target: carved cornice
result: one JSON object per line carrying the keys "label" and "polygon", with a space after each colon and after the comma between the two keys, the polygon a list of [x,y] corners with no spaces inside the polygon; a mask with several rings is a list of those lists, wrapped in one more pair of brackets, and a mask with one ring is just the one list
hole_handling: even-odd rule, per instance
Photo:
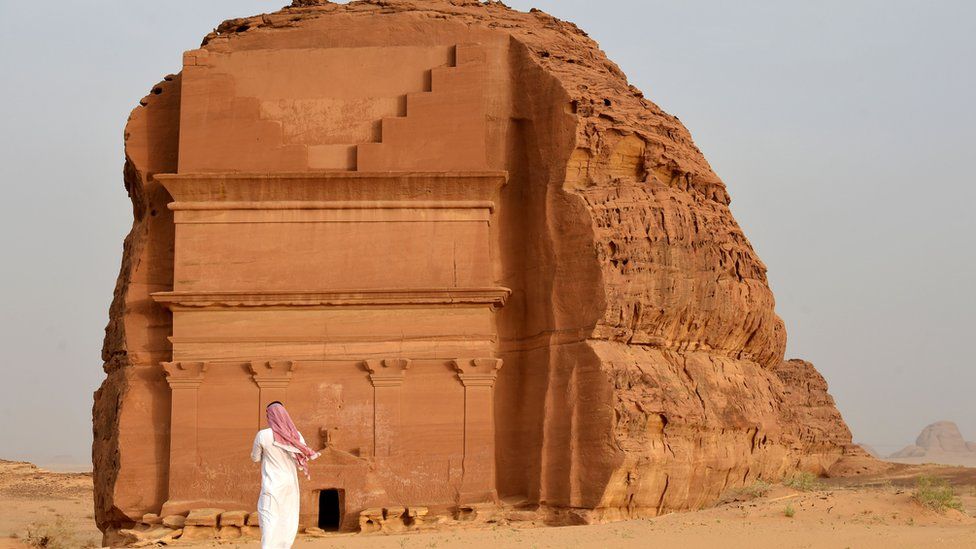
{"label": "carved cornice", "polygon": [[382,307],[443,306],[483,305],[496,309],[502,307],[511,293],[510,289],[502,287],[479,288],[388,289],[357,289],[333,291],[209,292],[199,292],[185,291],[152,293],[152,299],[172,310],[183,310],[227,308],[272,307],[330,307],[353,306]]}
{"label": "carved cornice", "polygon": [[208,364],[207,362],[165,362],[161,364],[164,370],[167,381],[172,390],[181,389],[196,389],[202,384]]}
{"label": "carved cornice", "polygon": [[503,360],[494,358],[476,358],[474,359],[455,359],[452,363],[462,384],[466,387],[480,386],[493,387],[495,381],[497,376],[497,372],[501,369]]}
{"label": "carved cornice", "polygon": [[307,201],[257,201],[197,202],[173,202],[168,204],[168,209],[175,211],[203,211],[218,210],[222,211],[239,210],[347,210],[444,209],[486,209],[494,212],[495,202],[488,200],[381,200],[357,201]]}
{"label": "carved cornice", "polygon": [[228,172],[168,173],[154,174],[154,178],[160,181],[221,182],[226,181],[286,181],[290,180],[309,181],[336,180],[381,180],[393,179],[398,180],[421,179],[500,179],[507,182],[508,172],[496,170],[482,170],[478,171],[339,171],[309,172]]}
{"label": "carved cornice", "polygon": [[370,379],[374,387],[397,387],[402,385],[406,371],[411,363],[410,359],[397,358],[395,359],[381,359],[365,360],[365,367],[371,372]]}
{"label": "carved cornice", "polygon": [[153,177],[164,186],[180,207],[186,207],[186,203],[234,202],[341,201],[386,200],[412,197],[433,198],[437,200],[489,200],[507,181],[507,171],[404,172],[341,172],[258,173],[201,173],[157,174]]}
{"label": "carved cornice", "polygon": [[290,361],[253,361],[248,365],[252,374],[252,378],[260,388],[287,388],[294,370],[294,362]]}

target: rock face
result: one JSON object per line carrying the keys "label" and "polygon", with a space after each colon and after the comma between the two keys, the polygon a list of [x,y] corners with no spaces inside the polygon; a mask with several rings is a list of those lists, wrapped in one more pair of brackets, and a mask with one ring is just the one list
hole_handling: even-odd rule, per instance
{"label": "rock face", "polygon": [[976,442],[966,442],[957,425],[950,421],[939,421],[925,427],[917,438],[914,445],[910,445],[890,455],[889,459],[914,463],[925,462],[970,466],[976,465]]}
{"label": "rock face", "polygon": [[[858,453],[858,449],[851,442],[852,436],[828,391],[827,383],[811,363],[802,360],[793,359],[782,362],[772,369],[782,384],[782,393],[775,395],[781,411],[781,423],[788,434],[793,440],[793,451],[811,457],[829,456],[838,448],[843,448],[849,452]],[[831,465],[825,462],[821,467],[825,470]]]}
{"label": "rock face", "polygon": [[363,509],[421,506],[436,510],[519,495],[570,521],[608,520],[696,508],[714,502],[724,490],[801,468],[824,474],[846,455],[861,455],[812,364],[783,360],[786,336],[762,264],[729,211],[729,195],[679,121],[644,98],[582,30],[538,11],[523,14],[496,2],[379,0],[340,5],[304,0],[271,15],[228,21],[184,57],[184,70],[158,84],[133,112],[126,128],[125,184],[135,208],[104,345],[106,379],[94,398],[96,521],[109,532],[150,512],[163,516],[203,508],[250,508],[257,496],[257,473],[246,457],[266,401],[285,399],[305,437],[328,449],[303,490],[303,527],[322,525],[321,505],[336,500],[342,529],[355,529]]}

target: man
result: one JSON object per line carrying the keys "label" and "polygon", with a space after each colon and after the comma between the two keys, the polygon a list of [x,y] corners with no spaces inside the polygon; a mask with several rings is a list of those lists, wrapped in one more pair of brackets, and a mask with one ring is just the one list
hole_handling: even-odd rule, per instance
{"label": "man", "polygon": [[309,448],[281,402],[275,401],[268,405],[266,409],[269,428],[260,430],[256,435],[251,453],[252,461],[261,463],[262,475],[261,491],[257,506],[262,536],[262,549],[290,549],[298,532],[300,498],[297,472],[299,468],[309,479],[307,463],[320,455]]}

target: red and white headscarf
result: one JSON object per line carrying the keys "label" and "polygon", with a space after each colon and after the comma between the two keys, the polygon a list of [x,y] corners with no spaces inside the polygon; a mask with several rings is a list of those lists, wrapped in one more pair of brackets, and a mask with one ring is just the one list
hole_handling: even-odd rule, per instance
{"label": "red and white headscarf", "polygon": [[317,458],[321,455],[314,451],[302,442],[302,438],[285,407],[279,403],[274,403],[267,407],[267,414],[268,424],[273,432],[275,445],[289,453],[296,461],[298,468],[310,479],[307,462]]}

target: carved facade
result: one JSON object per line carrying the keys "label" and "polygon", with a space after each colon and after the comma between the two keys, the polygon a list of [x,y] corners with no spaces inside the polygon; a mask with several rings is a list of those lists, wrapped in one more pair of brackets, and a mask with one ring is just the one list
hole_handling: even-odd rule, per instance
{"label": "carved facade", "polygon": [[[304,493],[305,522],[315,524],[319,491],[340,490],[346,506],[356,509],[402,501],[449,504],[495,501],[493,386],[502,362],[498,357],[494,312],[503,306],[511,290],[492,284],[492,221],[505,173],[471,171],[413,172],[238,173],[202,172],[156,175],[170,195],[175,227],[173,291],[152,293],[152,299],[172,311],[172,361],[162,364],[171,390],[168,496],[160,512],[166,515],[203,507],[248,508],[257,482],[245,451],[256,430],[265,426],[264,407],[275,400],[284,401],[314,447],[327,449],[322,462],[313,462]],[[356,469],[366,464],[393,485],[394,495],[364,489]],[[346,528],[358,523],[357,513],[342,513]]]}

